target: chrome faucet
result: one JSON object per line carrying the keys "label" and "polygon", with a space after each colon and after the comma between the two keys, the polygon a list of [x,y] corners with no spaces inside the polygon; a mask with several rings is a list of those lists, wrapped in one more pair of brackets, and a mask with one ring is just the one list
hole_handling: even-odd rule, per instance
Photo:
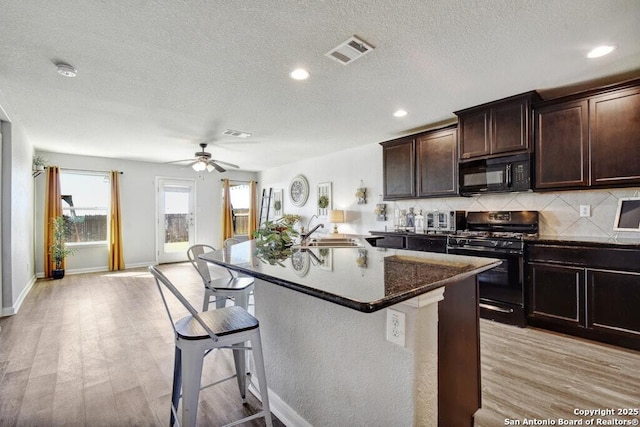
{"label": "chrome faucet", "polygon": [[[307,224],[306,230],[310,229],[310,225],[314,218],[318,218],[318,216],[314,214],[315,215],[312,215]],[[302,227],[301,230],[301,234],[304,234],[305,230],[305,227]]]}
{"label": "chrome faucet", "polygon": [[324,224],[320,223],[321,224],[318,224],[312,229],[306,233],[301,233],[301,243],[302,245],[306,244],[306,242],[310,235],[314,233],[318,228],[324,228]]}

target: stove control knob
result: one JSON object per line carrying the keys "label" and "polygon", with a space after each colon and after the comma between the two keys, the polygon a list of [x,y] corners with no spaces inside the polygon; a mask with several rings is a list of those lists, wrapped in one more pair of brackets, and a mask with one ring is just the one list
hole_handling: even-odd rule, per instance
{"label": "stove control knob", "polygon": [[498,241],[495,241],[491,242],[494,247],[496,247],[501,243]]}
{"label": "stove control knob", "polygon": [[501,243],[503,247],[512,246],[513,244],[513,242],[511,241],[505,241]]}

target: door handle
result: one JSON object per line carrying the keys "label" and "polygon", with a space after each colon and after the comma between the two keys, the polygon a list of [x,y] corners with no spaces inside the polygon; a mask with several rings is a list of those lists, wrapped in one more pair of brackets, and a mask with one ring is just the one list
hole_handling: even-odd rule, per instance
{"label": "door handle", "polygon": [[493,311],[495,311],[503,313],[512,313],[515,311],[512,309],[507,309],[493,305],[488,304],[484,303],[480,303],[478,307],[483,308]]}

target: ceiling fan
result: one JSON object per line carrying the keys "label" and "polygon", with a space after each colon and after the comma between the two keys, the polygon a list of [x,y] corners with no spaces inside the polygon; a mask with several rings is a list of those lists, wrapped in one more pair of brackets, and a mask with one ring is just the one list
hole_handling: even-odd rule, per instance
{"label": "ceiling fan", "polygon": [[218,160],[211,159],[211,153],[205,151],[208,144],[206,143],[200,143],[201,151],[194,153],[195,159],[186,159],[169,162],[170,163],[191,162],[186,166],[191,166],[195,171],[200,172],[206,170],[211,173],[214,169],[221,173],[227,171],[220,165],[223,165],[238,169],[240,166],[234,164]]}

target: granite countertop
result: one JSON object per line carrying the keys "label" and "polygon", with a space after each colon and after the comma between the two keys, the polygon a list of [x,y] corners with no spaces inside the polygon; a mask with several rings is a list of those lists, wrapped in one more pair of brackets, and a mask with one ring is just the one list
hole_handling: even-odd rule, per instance
{"label": "granite countertop", "polygon": [[474,275],[499,265],[501,261],[497,259],[391,249],[382,250],[371,246],[363,239],[358,237],[361,247],[333,248],[314,248],[304,249],[294,246],[291,255],[281,260],[266,260],[264,255],[257,253],[254,240],[233,245],[227,248],[204,254],[201,259],[309,295],[363,312],[373,312],[390,306]]}
{"label": "granite countertop", "polygon": [[609,247],[612,248],[625,248],[640,249],[640,235],[638,238],[622,237],[604,237],[586,236],[582,237],[578,236],[540,235],[536,237],[530,237],[524,238],[526,242],[534,243],[576,246]]}

